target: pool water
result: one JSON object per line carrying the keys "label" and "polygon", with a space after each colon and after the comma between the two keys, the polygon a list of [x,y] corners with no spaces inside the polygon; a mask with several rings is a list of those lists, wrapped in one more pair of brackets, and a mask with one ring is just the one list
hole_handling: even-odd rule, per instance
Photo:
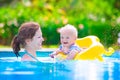
{"label": "pool water", "polygon": [[3,51],[1,52],[0,53],[0,80],[26,80],[24,79],[31,80],[120,80],[120,51],[116,51],[112,56],[108,57],[104,56],[104,62],[100,62],[97,60],[92,61],[84,60],[85,61],[81,60],[74,61],[76,60],[66,61],[56,61],[50,58],[49,55],[52,52],[48,51],[42,52],[37,52],[38,56],[38,60],[39,59],[42,61],[40,62],[20,62],[18,57],[18,60],[13,53],[9,51],[8,52],[4,51]]}

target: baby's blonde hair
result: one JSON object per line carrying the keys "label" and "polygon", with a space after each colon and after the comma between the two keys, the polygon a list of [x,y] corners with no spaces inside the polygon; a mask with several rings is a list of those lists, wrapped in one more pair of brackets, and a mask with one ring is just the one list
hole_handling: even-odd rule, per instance
{"label": "baby's blonde hair", "polygon": [[69,31],[69,33],[71,33],[77,37],[78,35],[77,29],[72,25],[68,24],[66,25],[60,29],[60,33],[64,32],[65,31]]}

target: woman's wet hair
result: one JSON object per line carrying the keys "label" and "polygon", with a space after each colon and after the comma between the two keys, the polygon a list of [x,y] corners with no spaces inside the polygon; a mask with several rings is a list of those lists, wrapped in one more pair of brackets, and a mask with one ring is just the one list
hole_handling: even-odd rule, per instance
{"label": "woman's wet hair", "polygon": [[18,34],[15,36],[14,37],[12,41],[11,45],[16,56],[18,57],[19,55],[19,53],[21,45],[24,47],[26,45],[25,40],[28,39],[32,39],[34,36],[36,32],[39,28],[40,27],[38,23],[32,22],[25,22],[27,23],[23,23],[20,27],[18,31]]}

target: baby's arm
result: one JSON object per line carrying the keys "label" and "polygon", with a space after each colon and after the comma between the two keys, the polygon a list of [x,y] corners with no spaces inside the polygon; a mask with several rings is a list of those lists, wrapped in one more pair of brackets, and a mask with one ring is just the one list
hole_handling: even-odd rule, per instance
{"label": "baby's arm", "polygon": [[50,54],[49,56],[52,58],[54,58],[54,56],[61,52],[60,48],[59,50],[58,48],[57,50]]}
{"label": "baby's arm", "polygon": [[80,52],[81,51],[75,50],[71,50],[71,51],[68,55],[66,59],[66,60],[70,60],[74,58],[76,54]]}
{"label": "baby's arm", "polygon": [[87,49],[88,48],[81,48],[80,50],[76,50],[76,49],[71,50],[71,51],[68,55],[66,59],[67,60],[75,59],[73,58],[75,57],[77,53],[81,53],[83,51]]}

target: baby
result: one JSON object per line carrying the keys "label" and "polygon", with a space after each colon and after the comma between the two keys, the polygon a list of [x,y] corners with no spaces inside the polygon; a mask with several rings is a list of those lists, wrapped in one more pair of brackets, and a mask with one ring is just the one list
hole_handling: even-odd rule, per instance
{"label": "baby", "polygon": [[53,57],[61,52],[67,55],[67,56],[66,60],[70,60],[74,58],[76,54],[80,52],[81,51],[80,47],[75,44],[76,38],[77,40],[77,36],[78,32],[77,34],[77,29],[73,26],[69,24],[67,24],[67,25],[61,28],[60,31],[60,40],[61,44],[58,49],[51,54],[49,55],[53,58],[55,58]]}

